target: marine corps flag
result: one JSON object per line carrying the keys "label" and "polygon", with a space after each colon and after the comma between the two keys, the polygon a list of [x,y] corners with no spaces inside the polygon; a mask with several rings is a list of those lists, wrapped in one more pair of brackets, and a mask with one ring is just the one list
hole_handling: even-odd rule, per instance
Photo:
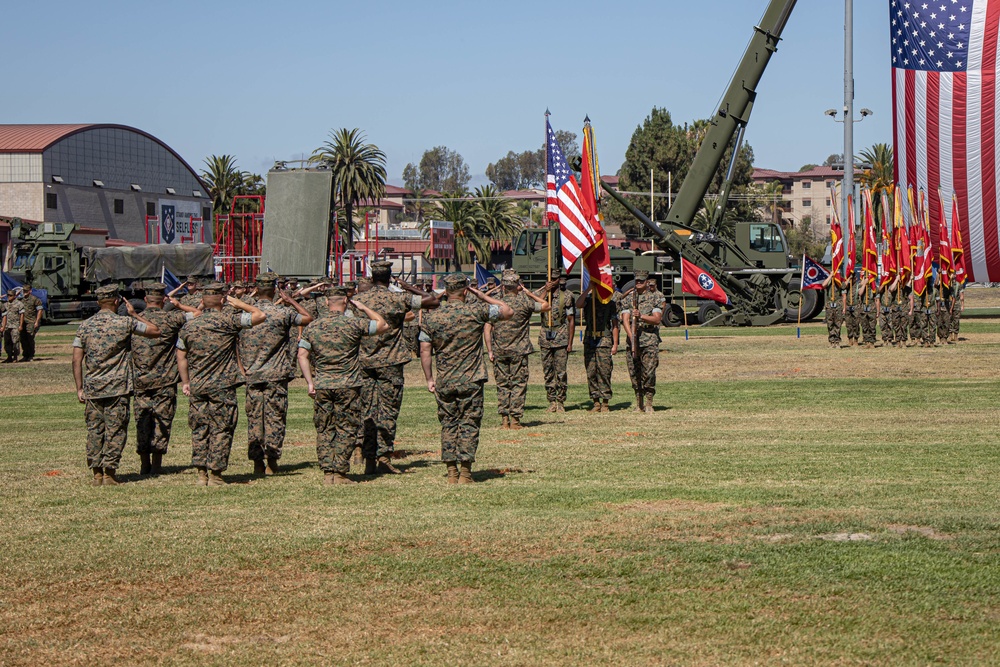
{"label": "marine corps flag", "polygon": [[890,206],[887,191],[883,190],[881,198],[882,223],[881,227],[882,249],[882,261],[879,288],[883,288],[893,282],[897,275],[897,268],[896,255],[892,246],[892,235],[889,230],[892,224],[892,210]]}
{"label": "marine corps flag", "polygon": [[831,225],[831,273],[833,276],[833,282],[838,285],[843,284],[844,246],[842,227],[839,220],[839,216],[834,215],[834,219]]}
{"label": "marine corps flag", "polygon": [[598,298],[603,303],[607,303],[612,299],[614,292],[614,282],[609,250],[599,208],[601,193],[599,182],[600,177],[592,127],[588,116],[584,121],[581,175],[581,207],[593,230],[593,245],[583,253],[584,264]]}
{"label": "marine corps flag", "polygon": [[941,286],[945,288],[950,288],[951,284],[952,256],[951,243],[945,213],[945,202],[943,192],[941,188],[938,189],[939,207],[939,227],[938,231],[939,247],[938,253],[939,267],[939,281]]}
{"label": "marine corps flag", "polygon": [[865,189],[863,202],[864,206],[864,235],[862,253],[862,285],[878,287],[878,253],[875,232],[875,224],[871,194],[870,190]]}
{"label": "marine corps flag", "polygon": [[952,264],[954,271],[954,279],[958,285],[962,285],[967,281],[967,277],[965,257],[959,216],[960,216],[958,197],[953,194],[952,241],[951,239],[952,251]]}

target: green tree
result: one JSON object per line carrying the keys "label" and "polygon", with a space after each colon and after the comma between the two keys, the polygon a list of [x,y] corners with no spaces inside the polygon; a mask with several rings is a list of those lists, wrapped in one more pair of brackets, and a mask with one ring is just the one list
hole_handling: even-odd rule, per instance
{"label": "green tree", "polygon": [[403,171],[403,178],[405,186],[414,191],[425,189],[434,190],[444,193],[464,193],[470,180],[470,173],[462,155],[444,146],[438,146],[425,151],[418,165],[411,163],[407,164]]}
{"label": "green tree", "polygon": [[[488,239],[506,243],[511,241],[520,233],[522,225],[516,214],[516,208],[512,201],[502,196],[501,192],[493,185],[486,185],[476,189],[474,195],[477,205],[482,213],[482,221],[477,234]],[[489,254],[481,259],[484,263],[489,260]]]}
{"label": "green tree", "polygon": [[[619,190],[648,193],[651,187],[655,193],[665,193],[671,181],[675,192],[686,177],[699,147],[707,132],[709,121],[699,120],[689,124],[675,125],[669,112],[661,108],[654,108],[642,124],[637,127],[626,151],[625,162],[619,171]],[[752,182],[753,162],[753,149],[744,143],[737,158],[734,174],[732,195],[725,215],[735,219],[752,220],[758,217],[754,203],[748,200],[747,191]],[[627,235],[637,234],[642,226],[618,202],[610,201],[605,208],[608,221],[618,223]],[[716,194],[720,191],[733,150],[730,146],[708,188],[708,194]],[[655,197],[653,203],[653,220],[666,219],[669,207],[667,197]],[[649,195],[627,196],[642,211],[649,212]]]}
{"label": "green tree", "polygon": [[874,214],[880,229],[885,216],[881,206],[881,193],[891,188],[893,184],[894,158],[893,149],[891,145],[884,143],[878,143],[861,151],[856,159],[861,162],[871,166],[861,172],[860,181],[871,190]]}
{"label": "green tree", "polygon": [[[524,151],[520,153],[508,152],[506,156],[487,166],[486,175],[501,191],[534,188],[541,188],[545,187],[546,147],[544,146],[534,151]],[[576,133],[557,129],[554,133],[566,159],[572,164],[573,160],[580,157],[581,153]]]}
{"label": "green tree", "polygon": [[828,167],[832,167],[835,165],[843,165],[844,161],[844,153],[830,154],[823,163],[823,166]]}
{"label": "green tree", "polygon": [[813,163],[807,163],[799,168],[798,172],[803,172],[810,171],[816,168],[821,165]]}
{"label": "green tree", "polygon": [[228,213],[232,205],[233,197],[240,193],[240,189],[244,187],[247,174],[238,168],[235,156],[227,155],[212,155],[204,160],[206,167],[201,174],[201,178],[205,183],[213,203],[213,211],[215,216]]}
{"label": "green tree", "polygon": [[[436,213],[436,217],[453,223],[455,238],[455,263],[458,270],[473,261],[472,250],[477,258],[484,262],[489,260],[491,253],[490,239],[480,236],[481,229],[485,228],[485,220],[482,208],[465,193],[450,193],[440,196],[439,201],[440,211]],[[419,227],[425,239],[430,236],[430,219],[420,222]]]}
{"label": "green tree", "polygon": [[[380,199],[384,196],[386,175],[386,154],[374,144],[366,143],[366,138],[359,128],[343,129],[330,131],[330,139],[314,151],[308,161],[321,164],[333,172],[332,208],[336,209],[338,203],[344,208],[345,218],[352,223],[344,226],[347,232],[347,247],[353,249],[354,209],[359,201]],[[332,237],[332,219],[330,233]]]}
{"label": "green tree", "polygon": [[798,224],[787,231],[786,236],[789,246],[789,254],[801,258],[804,254],[816,259],[820,259],[825,252],[826,246],[829,241],[829,236],[818,229],[813,225],[811,216],[804,216]]}
{"label": "green tree", "polygon": [[415,222],[423,222],[428,216],[433,217],[434,213],[439,207],[436,201],[429,192],[422,190],[416,190],[411,197],[404,197],[404,210]]}

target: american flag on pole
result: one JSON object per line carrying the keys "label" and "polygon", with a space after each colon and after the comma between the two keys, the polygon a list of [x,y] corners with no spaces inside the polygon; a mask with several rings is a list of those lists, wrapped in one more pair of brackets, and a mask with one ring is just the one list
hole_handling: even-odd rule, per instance
{"label": "american flag on pole", "polygon": [[547,192],[547,220],[559,224],[562,255],[564,267],[568,272],[579,257],[596,243],[596,232],[584,212],[581,189],[564,157],[560,146],[547,118],[546,120],[547,142],[547,168],[546,172]]}
{"label": "american flag on pole", "polygon": [[[966,254],[971,260],[968,269],[970,281],[1000,281],[1000,197],[1000,157],[997,140],[1000,129],[997,71],[1000,24],[1000,0],[889,0],[893,81],[895,180],[905,188],[910,186],[932,192],[941,187],[946,196],[953,192],[958,196]],[[931,219],[950,218],[940,199],[930,198]]]}

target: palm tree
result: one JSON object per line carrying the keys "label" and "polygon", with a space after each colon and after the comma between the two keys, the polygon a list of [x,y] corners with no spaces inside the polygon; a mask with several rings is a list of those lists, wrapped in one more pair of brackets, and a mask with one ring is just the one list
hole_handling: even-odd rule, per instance
{"label": "palm tree", "polygon": [[342,128],[330,133],[330,139],[314,151],[309,161],[322,164],[333,172],[332,208],[336,208],[337,203],[344,208],[346,217],[352,224],[344,225],[347,230],[347,247],[353,249],[353,214],[355,205],[362,200],[375,201],[384,196],[386,175],[386,154],[374,144],[365,143],[366,137],[358,128],[350,129]]}
{"label": "palm tree", "polygon": [[408,197],[404,198],[404,206],[407,213],[413,216],[413,220],[417,222],[422,222],[429,215],[433,216],[434,212],[437,208],[437,204],[427,190],[421,189],[413,190],[412,198]]}
{"label": "palm tree", "polygon": [[[487,227],[482,209],[464,193],[450,193],[440,197],[440,211],[434,216],[453,223],[455,239],[455,263],[460,271],[463,264],[470,264],[473,260],[470,249],[475,252],[477,259],[484,262],[488,260],[491,254],[490,239],[481,234]],[[421,221],[419,226],[425,239],[430,236],[430,220]]]}
{"label": "palm tree", "polygon": [[217,215],[228,211],[231,206],[233,198],[243,188],[248,175],[240,170],[237,166],[235,157],[231,155],[212,155],[204,160],[207,168],[201,172],[201,177],[207,187],[209,195],[213,201],[213,210]]}
{"label": "palm tree", "polygon": [[878,143],[861,151],[856,158],[872,166],[863,171],[860,177],[861,182],[871,190],[874,212],[879,225],[884,216],[881,210],[881,192],[892,187],[893,183],[894,160],[893,149],[891,145],[884,143]]}
{"label": "palm tree", "polygon": [[[505,198],[495,185],[485,185],[476,189],[474,196],[477,200],[476,205],[482,212],[483,221],[479,236],[484,236],[502,243],[508,243],[520,232],[522,226],[516,215],[514,203],[509,199]],[[480,258],[485,262],[488,257]]]}

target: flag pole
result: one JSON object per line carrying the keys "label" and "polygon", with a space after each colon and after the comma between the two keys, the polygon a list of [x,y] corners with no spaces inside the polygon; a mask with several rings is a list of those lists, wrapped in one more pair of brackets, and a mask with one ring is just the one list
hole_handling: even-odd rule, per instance
{"label": "flag pole", "polygon": [[[546,283],[551,280],[552,268],[553,240],[551,220],[548,219],[548,214],[546,209],[546,221],[548,230],[547,265],[547,272],[545,278]],[[545,131],[543,147],[545,147],[546,163],[546,182],[550,170],[550,166],[548,162],[548,132],[550,111],[546,108],[545,115]],[[551,310],[552,302],[552,292],[546,289],[549,308],[548,315],[548,325],[550,329],[553,323]]]}
{"label": "flag pole", "polygon": [[804,285],[805,263],[806,256],[804,252],[803,258],[801,275],[800,276],[800,296],[798,304],[797,329],[797,339],[801,339],[801,322],[802,302],[804,298]]}
{"label": "flag pole", "polygon": [[685,340],[689,341],[689,331],[688,316],[686,306],[686,294],[683,288],[683,278],[684,274],[683,265],[684,260],[682,255],[680,258],[681,264],[682,288],[681,286],[682,296],[682,301],[683,317],[685,329]]}

